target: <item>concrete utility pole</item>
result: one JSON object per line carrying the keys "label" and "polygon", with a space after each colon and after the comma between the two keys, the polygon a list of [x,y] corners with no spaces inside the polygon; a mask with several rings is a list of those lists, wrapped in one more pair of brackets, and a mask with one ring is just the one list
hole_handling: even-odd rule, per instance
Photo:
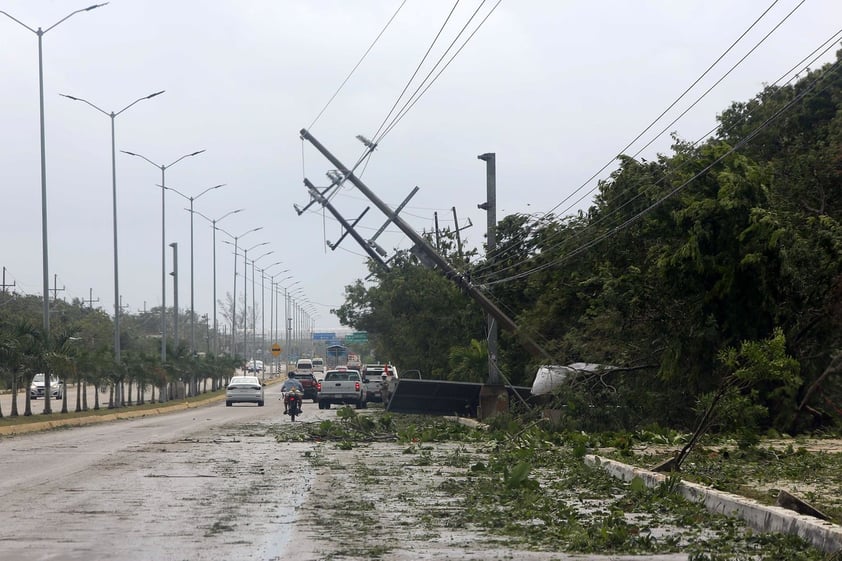
{"label": "concrete utility pole", "polygon": [[50,290],[53,294],[53,302],[55,303],[57,300],[57,293],[60,291],[65,291],[66,286],[64,286],[60,289],[57,288],[57,274],[54,274],[54,288],[50,289]]}
{"label": "concrete utility pole", "polygon": [[[486,257],[489,261],[493,256],[496,246],[496,153],[485,153],[476,157],[486,162],[486,176],[487,198],[485,203],[478,205],[478,208],[486,210],[487,215],[487,228]],[[487,329],[488,366],[489,371],[487,384],[492,385],[502,385],[502,379],[497,365],[498,337],[498,326],[496,320],[492,314],[488,314]]]}
{"label": "concrete utility pole", "polygon": [[309,142],[321,153],[350,181],[414,243],[416,249],[448,278],[475,300],[484,310],[493,315],[499,324],[504,328],[516,334],[528,350],[536,356],[550,358],[550,355],[525,333],[519,330],[517,324],[502,311],[461,273],[455,269],[431,247],[429,243],[381,200],[357,177],[304,128],[300,132],[301,137]]}
{"label": "concrete utility pole", "polygon": [[177,349],[179,344],[179,316],[178,293],[178,246],[177,241],[169,244],[173,251],[173,271],[170,273],[173,277],[174,309],[174,348]]}
{"label": "concrete utility pole", "polygon": [[90,288],[89,291],[89,298],[83,301],[88,304],[90,310],[91,308],[92,310],[92,305],[94,302],[98,302],[100,301],[99,296],[97,299],[93,299],[92,294],[92,288]]}
{"label": "concrete utility pole", "polygon": [[11,284],[6,284],[5,280],[6,276],[6,268],[4,265],[2,268],[2,282],[0,285],[0,289],[2,289],[2,292],[5,293],[7,292],[7,288],[11,288],[15,287],[16,283],[14,280]]}
{"label": "concrete utility pole", "polygon": [[[369,256],[385,270],[390,270],[378,253],[362,237],[333,206],[330,202],[309,180],[305,178],[304,182],[313,198],[329,210],[337,219],[345,229],[358,243],[367,252]],[[356,181],[355,177],[352,181]]]}

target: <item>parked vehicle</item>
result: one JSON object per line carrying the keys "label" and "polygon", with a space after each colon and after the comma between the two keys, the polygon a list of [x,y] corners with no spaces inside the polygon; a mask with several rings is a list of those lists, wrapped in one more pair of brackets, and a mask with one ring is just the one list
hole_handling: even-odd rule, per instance
{"label": "parked vehicle", "polygon": [[314,374],[301,372],[296,372],[292,374],[292,378],[299,380],[303,387],[303,399],[312,399],[314,403],[318,401],[318,391],[316,378]]}
{"label": "parked vehicle", "polygon": [[255,403],[260,407],[264,406],[264,388],[257,376],[236,376],[232,377],[226,389],[226,406],[230,407],[235,403]]}
{"label": "parked vehicle", "polygon": [[[30,395],[31,399],[35,399],[45,396],[45,373],[39,373],[34,375],[33,379],[30,386]],[[62,399],[64,392],[64,383],[54,375],[50,375],[50,396],[57,399]]]}
{"label": "parked vehicle", "polygon": [[354,404],[358,410],[367,406],[367,389],[358,370],[331,370],[326,373],[324,379],[318,384],[318,403],[320,409],[329,409],[332,404]]}
{"label": "parked vehicle", "polygon": [[290,416],[291,421],[295,422],[295,417],[301,414],[302,410],[302,393],[294,389],[293,389],[284,393],[283,397],[287,414]]}
{"label": "parked vehicle", "polygon": [[385,387],[389,380],[397,378],[397,371],[392,365],[386,364],[366,364],[363,368],[362,372],[363,380],[366,386],[367,392],[367,400],[373,402],[380,402],[384,401],[383,394]]}
{"label": "parked vehicle", "polygon": [[[391,376],[382,384],[382,394],[383,402],[388,405],[389,402],[394,394],[399,383],[399,380],[397,376]],[[406,370],[401,375],[401,380],[422,380],[422,376],[420,370]]]}

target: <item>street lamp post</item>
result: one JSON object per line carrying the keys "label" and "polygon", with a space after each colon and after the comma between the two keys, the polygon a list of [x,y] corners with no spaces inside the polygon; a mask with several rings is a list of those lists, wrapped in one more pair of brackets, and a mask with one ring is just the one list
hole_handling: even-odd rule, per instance
{"label": "street lamp post", "polygon": [[[44,89],[43,68],[43,35],[78,13],[89,11],[106,5],[108,2],[96,4],[83,9],[75,10],[45,30],[40,27],[33,29],[1,9],[0,13],[37,35],[38,51],[39,102],[40,136],[40,159],[41,193],[42,256],[43,320],[44,338],[49,339],[50,330],[49,311],[49,285],[48,242],[46,160],[45,137]],[[45,412],[50,413],[49,396],[45,396]]]}
{"label": "street lamp post", "polygon": [[167,187],[163,185],[158,185],[163,189],[167,189],[179,195],[189,201],[190,206],[187,210],[190,214],[190,284],[191,326],[191,347],[190,345],[191,356],[195,355],[196,351],[195,336],[195,311],[194,288],[194,231],[193,227],[194,201],[210,191],[225,186],[225,184],[219,184],[205,189],[195,196],[189,196],[172,187]]}
{"label": "street lamp post", "polygon": [[[290,309],[289,302],[288,290],[300,283],[300,279],[287,286],[283,287],[284,291],[284,313],[285,347],[285,364],[289,365],[290,351],[290,337],[291,319],[289,316]],[[284,281],[283,280],[278,282],[279,284]]]}
{"label": "street lamp post", "polygon": [[[256,334],[256,307],[255,272],[256,262],[270,254],[274,254],[274,250],[270,250],[259,257],[252,260],[252,298],[253,304],[252,325],[253,329],[252,346],[253,351],[258,348]],[[261,314],[262,330],[260,350],[261,360],[264,358],[265,344],[265,292],[263,278],[265,269],[256,268],[261,272]],[[281,260],[269,266],[270,267],[281,263]],[[265,360],[264,362],[264,372],[265,370]]]}
{"label": "street lamp post", "polygon": [[165,92],[162,90],[137,99],[117,112],[108,112],[85,99],[65,94],[59,94],[69,99],[84,103],[110,118],[111,124],[112,187],[113,225],[113,238],[114,298],[115,322],[114,335],[114,355],[115,363],[119,365],[121,361],[120,326],[119,281],[118,256],[118,235],[117,202],[116,157],[115,118],[139,102],[156,97]]}
{"label": "street lamp post", "polygon": [[217,311],[218,307],[217,302],[217,276],[216,253],[216,234],[217,228],[216,224],[228,216],[241,212],[245,209],[237,209],[228,212],[217,219],[211,219],[200,212],[196,211],[197,214],[211,223],[213,231],[213,311],[214,330],[213,351],[215,357],[219,352],[218,345],[218,332]]}
{"label": "street lamp post", "polygon": [[[270,315],[269,338],[273,344],[277,341],[273,327],[275,326],[277,310],[275,288],[276,287],[275,278],[277,275],[289,272],[289,268],[271,275],[268,275],[270,280]],[[278,261],[262,270],[262,284],[265,280],[265,273],[273,267],[283,263],[282,261]],[[265,343],[265,324],[262,329],[264,330],[262,336]],[[263,294],[265,299],[265,290],[262,285]],[[265,303],[263,316],[265,321]]]}
{"label": "street lamp post", "polygon": [[287,362],[289,362],[289,354],[292,349],[291,345],[295,338],[295,333],[294,300],[293,296],[301,291],[301,286],[287,293],[287,290],[300,283],[302,281],[295,281],[295,282],[284,288],[285,314],[287,326]]}
{"label": "street lamp post", "polygon": [[[232,314],[232,352],[236,357],[236,300],[237,302],[236,291],[237,265],[238,249],[238,243],[239,239],[250,233],[261,230],[264,227],[260,226],[249,230],[238,236],[234,236],[225,230],[220,228],[220,230],[234,240],[233,244],[224,240],[224,242],[234,246],[234,266]],[[244,330],[245,328],[245,316],[244,314]],[[246,305],[244,296],[244,307]],[[244,287],[245,285],[245,278],[244,280]]]}
{"label": "street lamp post", "polygon": [[165,185],[166,170],[173,166],[185,158],[196,156],[206,151],[204,149],[183,155],[168,165],[158,164],[146,157],[140,154],[123,150],[121,152],[128,155],[140,158],[157,168],[161,170],[161,200],[162,216],[161,257],[162,261],[161,274],[161,286],[162,290],[161,311],[161,360],[162,364],[166,362],[166,277],[166,260],[165,195],[166,190]]}
{"label": "street lamp post", "polygon": [[[250,250],[263,246],[268,245],[269,242],[260,242],[247,249],[245,249],[243,253],[244,259],[243,279],[244,293],[243,315],[244,329],[244,352],[245,356],[249,361],[247,330],[248,332],[247,310],[248,296],[247,298],[248,290],[247,292],[248,260],[247,255]],[[255,311],[253,302],[253,315]]]}

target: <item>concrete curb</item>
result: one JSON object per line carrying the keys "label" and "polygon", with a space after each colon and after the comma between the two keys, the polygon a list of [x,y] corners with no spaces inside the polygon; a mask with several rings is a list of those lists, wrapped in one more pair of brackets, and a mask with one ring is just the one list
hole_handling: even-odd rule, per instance
{"label": "concrete curb", "polygon": [[[714,489],[695,483],[681,480],[676,487],[676,491],[689,500],[703,503],[708,510],[712,512],[735,516],[742,519],[752,528],[759,531],[785,533],[799,536],[820,550],[829,553],[842,552],[842,527],[819,519],[797,513],[780,507],[763,505],[754,500]],[[595,455],[585,455],[585,464],[605,469],[610,475],[629,482],[637,476],[650,488],[658,487],[668,479],[668,475],[639,468]]]}
{"label": "concrete curb", "polygon": [[[17,425],[0,426],[0,436],[6,436],[22,434],[65,427],[76,427],[112,421],[129,419],[169,413],[181,410],[201,407],[225,400],[225,393],[205,400],[194,402],[183,401],[171,404],[165,404],[158,408],[139,410],[120,410],[109,414],[67,418],[61,418],[59,413],[52,413],[58,417],[46,421],[40,422],[25,423]],[[276,384],[280,379],[276,377],[267,381],[266,387]]]}
{"label": "concrete curb", "polygon": [[65,418],[57,418],[41,422],[36,422],[5,426],[0,427],[0,436],[6,436],[23,434],[65,427],[76,427],[118,420],[122,420],[157,415],[187,409],[200,407],[224,400],[225,396],[223,395],[198,402],[181,402],[171,405],[165,405],[152,409],[122,411],[101,415],[93,415],[81,417]]}

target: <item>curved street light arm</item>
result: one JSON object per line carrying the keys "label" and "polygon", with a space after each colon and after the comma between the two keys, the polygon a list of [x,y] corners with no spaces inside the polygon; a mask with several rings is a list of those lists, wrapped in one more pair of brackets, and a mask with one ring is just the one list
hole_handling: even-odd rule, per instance
{"label": "curved street light arm", "polygon": [[[219,222],[230,215],[238,213],[246,210],[242,208],[240,209],[232,210],[226,213],[220,217],[214,220],[215,219],[210,218],[197,210],[193,210],[194,213],[200,216],[213,225]],[[224,231],[220,228],[216,227],[217,230]],[[184,209],[190,212],[190,209],[186,208]]]}
{"label": "curved street light arm", "polygon": [[245,232],[238,236],[231,236],[237,239],[239,239],[250,233],[258,231],[263,229],[263,227],[261,226],[249,230]]}
{"label": "curved street light arm", "polygon": [[173,188],[174,187],[165,186],[158,184],[156,184],[156,186],[166,190],[171,191],[180,196],[184,198],[185,200],[190,201],[191,199],[190,197],[184,194],[177,189]]}
{"label": "curved street light arm", "polygon": [[102,109],[89,101],[85,99],[65,94],[59,94],[59,95],[66,98],[73,100],[82,102],[88,105],[94,109],[100,112],[109,117],[112,117],[112,114]]}
{"label": "curved street light arm", "polygon": [[[35,30],[9,14],[7,12],[0,10],[0,14],[2,14],[6,16],[15,22],[19,24],[28,30],[38,35],[38,31]],[[55,26],[48,28],[48,30]],[[74,12],[74,14],[76,13],[78,12]],[[44,33],[46,32],[41,32]]]}
{"label": "curved street light arm", "polygon": [[81,9],[75,11],[69,14],[54,24],[43,31],[42,34],[46,33],[57,26],[65,21],[74,15],[83,12],[89,11],[106,5],[110,2],[106,2],[101,4],[97,4]]}
{"label": "curved street light arm", "polygon": [[203,149],[189,154],[186,154],[180,157],[168,165],[167,166],[163,166],[161,167],[169,168],[171,167],[180,161],[188,157],[192,157],[200,154],[206,151],[207,150]]}
{"label": "curved street light arm", "polygon": [[23,27],[37,35],[44,35],[49,31],[62,23],[74,15],[107,5],[110,2],[106,2],[101,4],[97,4],[81,9],[72,12],[63,18],[47,28],[43,30],[38,29],[38,30],[32,28],[4,11],[0,10],[0,13],[6,16]]}
{"label": "curved street light arm", "polygon": [[257,261],[271,254],[275,253],[274,250],[271,250],[267,252],[258,257],[253,259],[252,262],[253,266]]}
{"label": "curved street light arm", "polygon": [[132,156],[138,157],[144,160],[152,165],[158,169],[164,169],[164,166],[158,164],[152,161],[146,157],[140,154],[134,153],[129,151],[121,150],[122,153]]}
{"label": "curved street light arm", "polygon": [[215,219],[217,223],[221,221],[225,218],[233,214],[236,214],[241,212],[245,210],[244,208],[240,208],[240,209],[233,210],[226,213],[219,218]]}
{"label": "curved street light arm", "polygon": [[210,187],[207,188],[193,198],[194,201],[198,199],[202,196],[208,192],[222,187],[226,185],[227,184],[219,184],[214,186]]}
{"label": "curved street light arm", "polygon": [[[244,250],[246,253],[253,250],[254,248],[262,246],[267,245],[270,243],[268,241],[264,241],[256,244],[245,250]],[[241,235],[240,238],[242,237]]]}
{"label": "curved street light arm", "polygon": [[110,115],[110,116],[115,117],[119,115],[127,110],[139,102],[145,100],[153,98],[165,92],[165,89],[157,92],[137,99],[119,111]]}

